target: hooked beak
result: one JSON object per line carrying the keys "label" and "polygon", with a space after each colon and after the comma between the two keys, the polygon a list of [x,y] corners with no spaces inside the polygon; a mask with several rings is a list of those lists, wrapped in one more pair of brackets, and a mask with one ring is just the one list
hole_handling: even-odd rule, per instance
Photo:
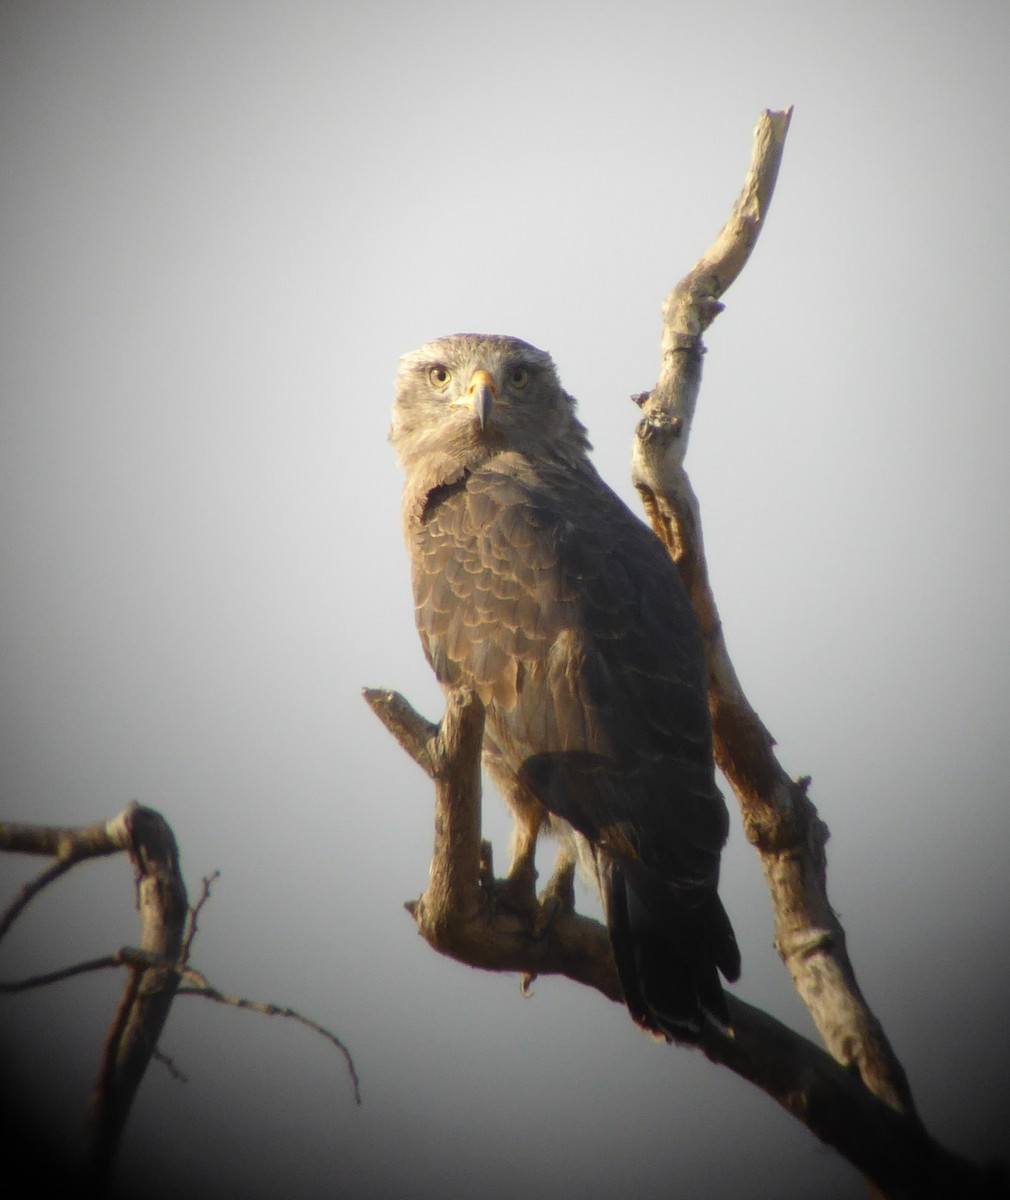
{"label": "hooked beak", "polygon": [[482,368],[474,372],[463,400],[473,409],[483,431],[486,427],[490,416],[496,392],[494,382],[489,372]]}

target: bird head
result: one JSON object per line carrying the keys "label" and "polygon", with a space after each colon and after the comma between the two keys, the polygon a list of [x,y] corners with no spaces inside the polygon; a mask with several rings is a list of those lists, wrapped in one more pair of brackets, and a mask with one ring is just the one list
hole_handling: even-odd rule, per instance
{"label": "bird head", "polygon": [[575,401],[563,391],[550,355],[516,338],[463,334],[432,341],[400,359],[390,439],[408,476],[423,470],[425,484],[429,487],[458,477],[464,471],[478,468],[496,455],[512,451],[534,457],[570,458],[584,456],[589,447],[584,428],[575,415]]}

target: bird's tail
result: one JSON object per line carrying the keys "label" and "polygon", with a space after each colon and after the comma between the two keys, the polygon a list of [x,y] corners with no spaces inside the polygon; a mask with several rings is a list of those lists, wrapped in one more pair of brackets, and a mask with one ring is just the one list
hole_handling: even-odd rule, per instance
{"label": "bird's tail", "polygon": [[598,871],[612,947],[628,1010],[639,1026],[670,1041],[697,1042],[707,1020],[729,1029],[731,1024],[719,973],[732,983],[740,976],[740,954],[729,919],[714,888],[678,888],[640,864],[598,852]]}

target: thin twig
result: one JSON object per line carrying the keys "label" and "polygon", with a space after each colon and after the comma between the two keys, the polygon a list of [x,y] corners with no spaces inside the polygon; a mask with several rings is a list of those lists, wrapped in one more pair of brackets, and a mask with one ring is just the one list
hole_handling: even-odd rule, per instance
{"label": "thin twig", "polygon": [[90,972],[110,968],[117,968],[126,964],[129,960],[122,950],[117,953],[90,960],[41,975],[33,976],[19,981],[0,982],[0,994],[14,994],[66,980]]}
{"label": "thin twig", "polygon": [[152,1056],[153,1059],[166,1068],[172,1078],[178,1082],[183,1083],[188,1083],[190,1078],[177,1066],[172,1058],[155,1046]]}
{"label": "thin twig", "polygon": [[352,1081],[355,1103],[361,1105],[360,1081],[351,1055],[347,1047],[332,1031],[289,1007],[253,1001],[245,998],[227,995],[216,988],[199,972],[191,968],[185,968],[180,974],[185,981],[177,990],[177,995],[195,995],[228,1006],[251,1011],[264,1015],[285,1017],[303,1025],[326,1039],[343,1054]]}
{"label": "thin twig", "polygon": [[198,930],[198,918],[202,909],[210,898],[212,885],[220,876],[220,870],[214,870],[210,875],[203,878],[200,896],[195,903],[190,907],[187,926],[180,955],[180,963],[184,966],[188,963],[193,942]]}
{"label": "thin twig", "polygon": [[29,904],[40,892],[83,860],[79,857],[69,857],[62,859],[58,859],[43,870],[38,876],[24,884],[19,893],[0,917],[0,941],[4,937],[14,922]]}

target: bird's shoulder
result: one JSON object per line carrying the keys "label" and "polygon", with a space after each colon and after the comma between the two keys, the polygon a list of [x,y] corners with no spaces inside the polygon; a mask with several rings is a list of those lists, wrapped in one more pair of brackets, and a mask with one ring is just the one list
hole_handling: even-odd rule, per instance
{"label": "bird's shoulder", "polygon": [[653,534],[608,487],[588,462],[574,465],[558,460],[532,461],[519,454],[501,454],[487,464],[428,491],[410,539],[416,575],[426,578],[449,574],[457,581],[456,599],[491,588],[500,600],[517,600],[522,592],[534,594],[546,606],[631,604],[641,593],[677,598],[681,583],[671,561]]}
{"label": "bird's shoulder", "polygon": [[562,545],[577,541],[596,553],[608,553],[613,545],[627,545],[630,537],[634,552],[657,561],[666,556],[651,532],[627,507],[597,473],[588,460],[572,463],[559,459],[532,460],[518,453],[503,453],[477,469],[465,472],[429,490],[416,510],[415,532],[422,541],[446,537],[507,538],[521,551],[535,541]]}
{"label": "bird's shoulder", "polygon": [[[654,673],[658,663],[681,664],[698,660],[695,627],[678,573],[655,535],[615,496],[588,464],[575,469],[562,462],[532,462],[517,455],[498,455],[493,462],[430,491],[410,541],[418,629],[440,679],[448,683],[464,676],[481,684],[499,672],[511,677],[518,663],[543,661],[550,650],[567,658],[591,651],[595,659],[610,659]],[[500,688],[511,693],[508,679]]]}

